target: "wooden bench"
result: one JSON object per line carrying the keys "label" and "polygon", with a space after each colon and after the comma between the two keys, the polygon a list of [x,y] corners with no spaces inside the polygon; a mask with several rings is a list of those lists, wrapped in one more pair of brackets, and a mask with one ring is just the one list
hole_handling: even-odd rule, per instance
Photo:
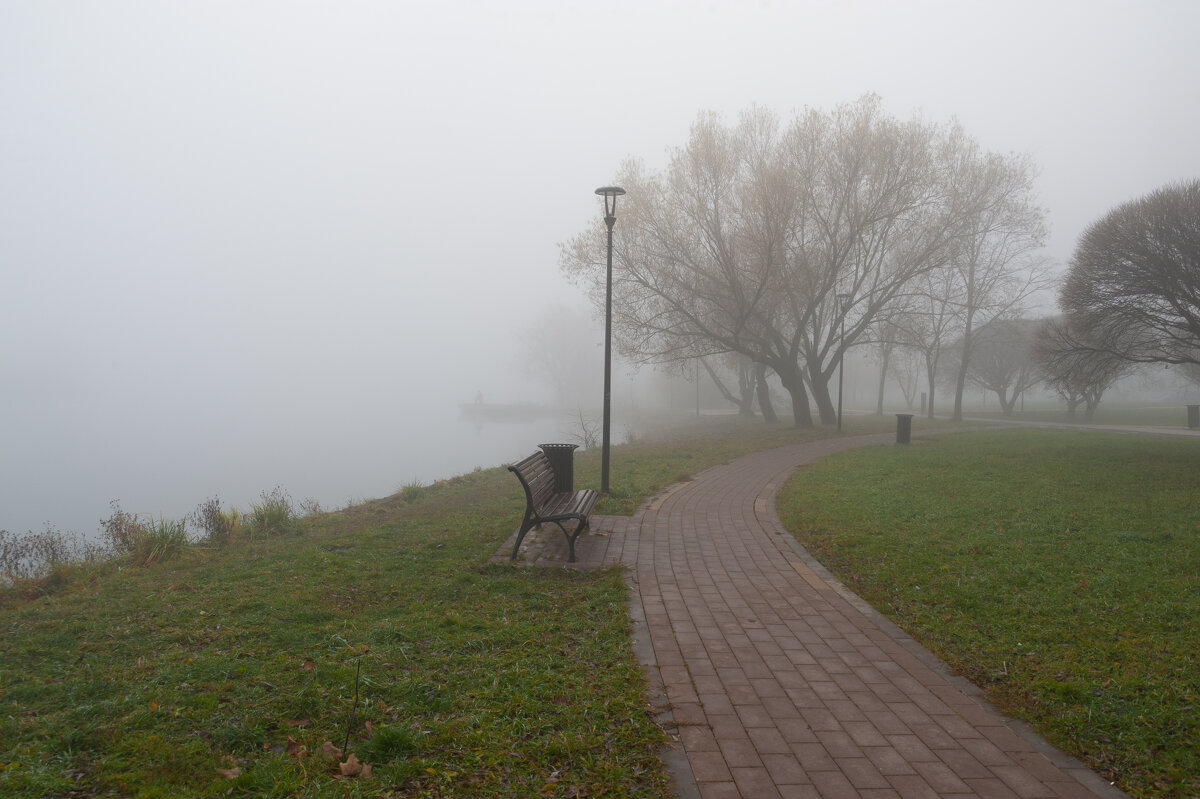
{"label": "wooden bench", "polygon": [[[507,468],[516,475],[525,491],[527,503],[525,513],[518,532],[511,558],[516,559],[521,542],[528,531],[545,523],[555,523],[567,538],[569,549],[568,562],[575,562],[575,541],[588,527],[590,514],[598,498],[598,492],[590,489],[568,492],[557,492],[554,471],[546,454],[540,451]],[[576,521],[573,531],[569,532],[564,522]]]}

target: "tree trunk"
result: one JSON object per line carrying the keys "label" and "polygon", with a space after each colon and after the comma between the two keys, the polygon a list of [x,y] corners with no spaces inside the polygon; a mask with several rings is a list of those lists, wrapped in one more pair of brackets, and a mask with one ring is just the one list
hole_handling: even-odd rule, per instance
{"label": "tree trunk", "polygon": [[766,378],[766,371],[767,367],[763,364],[755,364],[754,373],[758,403],[764,420],[770,424],[778,423],[778,417],[773,407]]}
{"label": "tree trunk", "polygon": [[829,376],[819,371],[810,368],[808,372],[809,380],[812,387],[813,398],[817,406],[821,423],[827,425],[837,423],[837,410],[830,395],[829,384]]}
{"label": "tree trunk", "polygon": [[806,428],[814,427],[811,413],[811,409],[803,379],[797,366],[780,372],[776,367],[776,372],[779,376],[782,384],[791,396],[792,402],[794,423],[797,427]]}
{"label": "tree trunk", "polygon": [[934,419],[934,409],[935,387],[936,367],[930,357],[926,355],[926,364],[928,387],[928,395],[927,418]]}
{"label": "tree trunk", "polygon": [[755,391],[755,383],[752,372],[753,366],[747,361],[741,361],[738,367],[738,375],[740,400],[738,404],[739,410],[739,415],[746,417],[755,416],[753,407]]}
{"label": "tree trunk", "polygon": [[966,311],[962,341],[962,349],[956,383],[956,391],[952,421],[962,421],[962,404],[968,367],[972,349],[973,323],[975,309],[975,281],[976,261],[973,256],[969,261],[966,283]]}
{"label": "tree trunk", "polygon": [[952,421],[963,421],[962,410],[963,398],[972,344],[971,316],[969,313],[962,338],[962,351],[956,381],[954,408],[952,416]]}
{"label": "tree trunk", "polygon": [[[876,411],[876,415],[881,416],[883,415],[884,398],[888,366],[891,352],[891,346],[883,348],[882,354],[883,354],[880,372]],[[911,409],[911,401],[909,405]]]}
{"label": "tree trunk", "polygon": [[699,360],[719,391],[726,400],[738,407],[739,415],[748,416],[753,416],[752,401],[752,396],[747,396],[745,385],[739,370],[739,387],[740,397],[734,395],[704,359],[700,358]]}
{"label": "tree trunk", "polygon": [[[1011,400],[1007,397],[1007,389],[996,391],[999,400],[1003,417],[1012,417],[1018,396],[1014,394]],[[961,412],[958,419],[961,420]]]}

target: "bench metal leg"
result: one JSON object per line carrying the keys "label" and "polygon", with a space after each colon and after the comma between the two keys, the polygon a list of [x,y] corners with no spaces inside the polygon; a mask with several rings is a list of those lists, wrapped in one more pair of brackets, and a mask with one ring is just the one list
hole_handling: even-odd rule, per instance
{"label": "bench metal leg", "polygon": [[518,532],[517,536],[511,555],[510,560],[516,560],[520,546],[525,536],[535,525],[528,525],[523,522]]}
{"label": "bench metal leg", "polygon": [[565,527],[561,522],[556,522],[567,539],[569,551],[568,563],[572,563],[576,562],[575,549],[575,543],[577,538],[589,528],[589,521],[585,520],[577,523],[573,532],[568,533]]}

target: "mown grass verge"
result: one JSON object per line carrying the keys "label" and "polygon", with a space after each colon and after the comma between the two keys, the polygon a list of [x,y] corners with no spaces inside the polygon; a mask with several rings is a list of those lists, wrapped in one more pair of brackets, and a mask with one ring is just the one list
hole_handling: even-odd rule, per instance
{"label": "mown grass verge", "polygon": [[[411,503],[397,497],[310,520],[307,532],[246,541],[236,547],[191,548],[173,560],[145,569],[114,561],[83,580],[34,601],[9,602],[0,617],[0,795],[9,796],[238,796],[665,796],[665,777],[656,755],[661,738],[644,705],[641,675],[629,652],[624,589],[618,573],[562,573],[483,566],[483,560],[507,535],[522,506],[505,472],[493,470],[450,480]],[[351,754],[372,766],[370,778],[342,777],[338,767]],[[322,757],[326,741],[345,753]]]}
{"label": "mown grass verge", "polygon": [[[1074,419],[1069,416],[1063,404],[1049,401],[1031,402],[1024,408],[1018,409],[1007,420],[1020,422],[1042,422],[1055,424],[1104,425],[1125,425],[1159,427],[1174,429],[1187,428],[1187,407],[1185,403],[1137,403],[1104,401],[1097,407],[1093,420],[1086,420],[1083,406],[1078,408]],[[995,405],[987,407],[964,408],[964,415],[970,418],[1006,420]]]}
{"label": "mown grass verge", "polygon": [[[47,578],[0,589],[0,796],[85,796],[425,797],[668,796],[667,777],[657,755],[663,738],[644,702],[644,680],[630,652],[626,588],[616,570],[586,573],[485,565],[520,519],[524,501],[518,482],[502,468],[464,475],[336,512],[303,516],[276,530],[263,513],[264,535],[250,535],[255,517],[226,513],[211,499],[197,516],[209,533],[207,544],[185,546],[170,560],[136,564],[127,557],[58,568]],[[613,451],[613,492],[597,512],[629,512],[658,489],[747,452],[829,434],[729,418],[702,420],[668,437],[620,446]],[[599,452],[578,455],[575,482],[581,487],[598,483]],[[341,775],[350,754],[371,766],[370,777]],[[855,432],[895,423],[886,417],[847,427]]]}
{"label": "mown grass verge", "polygon": [[946,436],[910,446],[854,451],[827,458],[792,479],[779,494],[779,514],[810,551],[853,589],[960,672],[985,688],[990,698],[1136,796],[1200,796],[1200,625],[1200,502],[1200,442],[1051,430],[1011,430]]}

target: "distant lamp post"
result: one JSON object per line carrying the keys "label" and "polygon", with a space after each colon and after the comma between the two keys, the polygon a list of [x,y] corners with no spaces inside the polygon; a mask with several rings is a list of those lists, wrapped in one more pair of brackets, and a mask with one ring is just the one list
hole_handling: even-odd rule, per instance
{"label": "distant lamp post", "polygon": [[611,409],[611,329],[612,307],[612,245],[613,229],[616,219],[615,213],[617,198],[626,193],[624,189],[616,186],[608,186],[595,189],[595,194],[604,197],[605,207],[605,215],[604,220],[607,227],[607,260],[605,316],[604,378],[601,483],[601,493],[609,494]]}
{"label": "distant lamp post", "polygon": [[836,295],[838,313],[840,317],[841,329],[839,347],[839,373],[837,419],[837,432],[842,432],[842,417],[845,338],[845,312],[850,302],[851,294],[841,293]]}

